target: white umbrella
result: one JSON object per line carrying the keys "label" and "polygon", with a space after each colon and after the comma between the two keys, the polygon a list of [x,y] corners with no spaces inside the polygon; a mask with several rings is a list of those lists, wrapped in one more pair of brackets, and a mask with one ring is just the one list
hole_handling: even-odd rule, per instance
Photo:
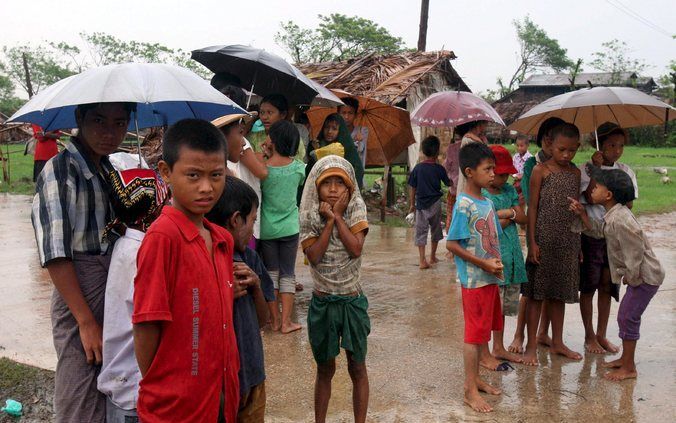
{"label": "white umbrella", "polygon": [[200,77],[191,71],[181,67],[167,64],[127,63],[109,65],[92,69],[64,79],[39,92],[10,118],[9,122],[36,123],[46,131],[76,127],[74,109],[81,104],[119,102],[129,102],[136,103],[136,111],[131,115],[130,130],[148,127],[170,125],[183,118],[197,118],[210,121],[223,115],[246,112]]}
{"label": "white umbrella", "polygon": [[630,87],[596,87],[571,92],[553,97],[532,108],[510,125],[508,129],[527,134],[536,134],[541,123],[551,117],[557,117],[576,125],[582,133],[594,132],[600,123],[613,122],[624,128],[654,125],[660,125],[670,120],[676,119],[676,109],[669,105],[649,95]]}

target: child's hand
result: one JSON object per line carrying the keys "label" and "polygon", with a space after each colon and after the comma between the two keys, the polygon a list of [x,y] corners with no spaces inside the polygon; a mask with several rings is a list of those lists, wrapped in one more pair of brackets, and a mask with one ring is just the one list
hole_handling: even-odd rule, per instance
{"label": "child's hand", "polygon": [[601,167],[603,164],[603,155],[601,151],[597,151],[592,155],[591,160],[594,166],[599,167]]}
{"label": "child's hand", "polygon": [[233,286],[234,294],[235,299],[245,296],[249,292],[246,290],[250,287],[254,287],[258,285],[260,281],[257,274],[244,263],[240,262],[233,262],[233,271],[235,278],[235,282]]}
{"label": "child's hand", "polygon": [[504,267],[500,259],[494,258],[484,259],[482,269],[487,272],[501,279],[503,278],[502,273],[503,275],[503,269]]}
{"label": "child's hand", "polygon": [[326,202],[320,202],[319,213],[322,217],[324,217],[327,221],[334,220],[335,218],[334,212],[330,204]]}
{"label": "child's hand", "polygon": [[345,191],[340,197],[333,207],[333,212],[335,216],[340,216],[342,217],[346,209],[348,204],[349,196],[348,191]]}
{"label": "child's hand", "polygon": [[529,246],[528,250],[527,261],[536,264],[540,265],[540,250],[538,245],[534,242],[532,242]]}
{"label": "child's hand", "polygon": [[585,207],[577,200],[571,197],[567,197],[568,200],[570,204],[569,205],[569,210],[579,216],[582,216],[586,211],[585,212]]}

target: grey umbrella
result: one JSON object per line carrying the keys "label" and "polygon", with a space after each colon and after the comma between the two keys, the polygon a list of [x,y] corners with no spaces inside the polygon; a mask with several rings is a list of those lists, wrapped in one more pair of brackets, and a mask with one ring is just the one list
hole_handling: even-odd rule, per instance
{"label": "grey umbrella", "polygon": [[669,105],[651,96],[633,88],[625,87],[595,87],[571,92],[552,97],[529,110],[510,125],[508,129],[528,134],[536,134],[541,123],[550,117],[558,117],[577,126],[582,133],[594,133],[599,123],[612,122],[624,128],[663,124],[676,118],[676,109]]}
{"label": "grey umbrella", "polygon": [[262,96],[276,93],[284,95],[291,104],[304,105],[317,104],[334,106],[342,104],[342,101],[323,87],[319,88],[317,84],[293,66],[280,57],[264,50],[242,45],[230,45],[226,46],[212,46],[192,51],[191,58],[202,64],[215,73],[226,73],[236,76],[240,81],[242,87]]}

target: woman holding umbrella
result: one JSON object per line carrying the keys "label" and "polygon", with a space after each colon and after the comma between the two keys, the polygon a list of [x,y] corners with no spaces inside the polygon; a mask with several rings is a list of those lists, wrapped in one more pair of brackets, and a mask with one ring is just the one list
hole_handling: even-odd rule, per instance
{"label": "woman holding umbrella", "polygon": [[102,237],[105,226],[113,217],[108,195],[106,175],[114,169],[108,159],[108,155],[115,152],[125,137],[133,103],[101,103],[77,106],[75,113],[79,134],[71,140],[66,149],[46,164],[36,183],[36,195],[33,203],[32,216],[41,264],[47,269],[56,289],[52,297],[51,314],[54,342],[58,358],[55,379],[54,405],[57,422],[83,421],[105,422],[106,397],[97,390],[97,379],[102,359],[102,331],[105,287],[110,259],[110,242]]}

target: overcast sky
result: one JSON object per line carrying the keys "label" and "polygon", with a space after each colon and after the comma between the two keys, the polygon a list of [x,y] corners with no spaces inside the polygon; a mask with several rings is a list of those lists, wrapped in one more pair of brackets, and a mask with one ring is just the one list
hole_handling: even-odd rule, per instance
{"label": "overcast sky", "polygon": [[[318,14],[342,13],[371,19],[403,39],[407,46],[417,46],[420,5],[419,0],[314,0],[255,1],[209,0],[110,0],[106,1],[78,0],[1,0],[0,46],[29,42],[36,44],[46,40],[80,43],[78,32],[105,32],[125,40],[156,42],[175,48],[190,50],[216,44],[249,44],[289,57],[273,40],[281,21],[293,20],[302,27],[316,27]],[[599,50],[601,43],[616,38],[627,42],[634,57],[643,60],[650,66],[645,73],[655,77],[665,73],[670,60],[676,60],[676,40],[618,10],[613,4],[628,7],[642,18],[672,34],[676,34],[676,8],[673,0],[570,0],[566,1],[518,0],[430,0],[427,50],[450,49],[459,57],[452,64],[474,92],[494,88],[497,76],[510,77],[518,64],[516,52],[518,48],[512,21],[527,14],[553,38],[558,39],[573,60],[580,57],[589,63],[593,52]],[[593,71],[588,64],[584,71]]]}

